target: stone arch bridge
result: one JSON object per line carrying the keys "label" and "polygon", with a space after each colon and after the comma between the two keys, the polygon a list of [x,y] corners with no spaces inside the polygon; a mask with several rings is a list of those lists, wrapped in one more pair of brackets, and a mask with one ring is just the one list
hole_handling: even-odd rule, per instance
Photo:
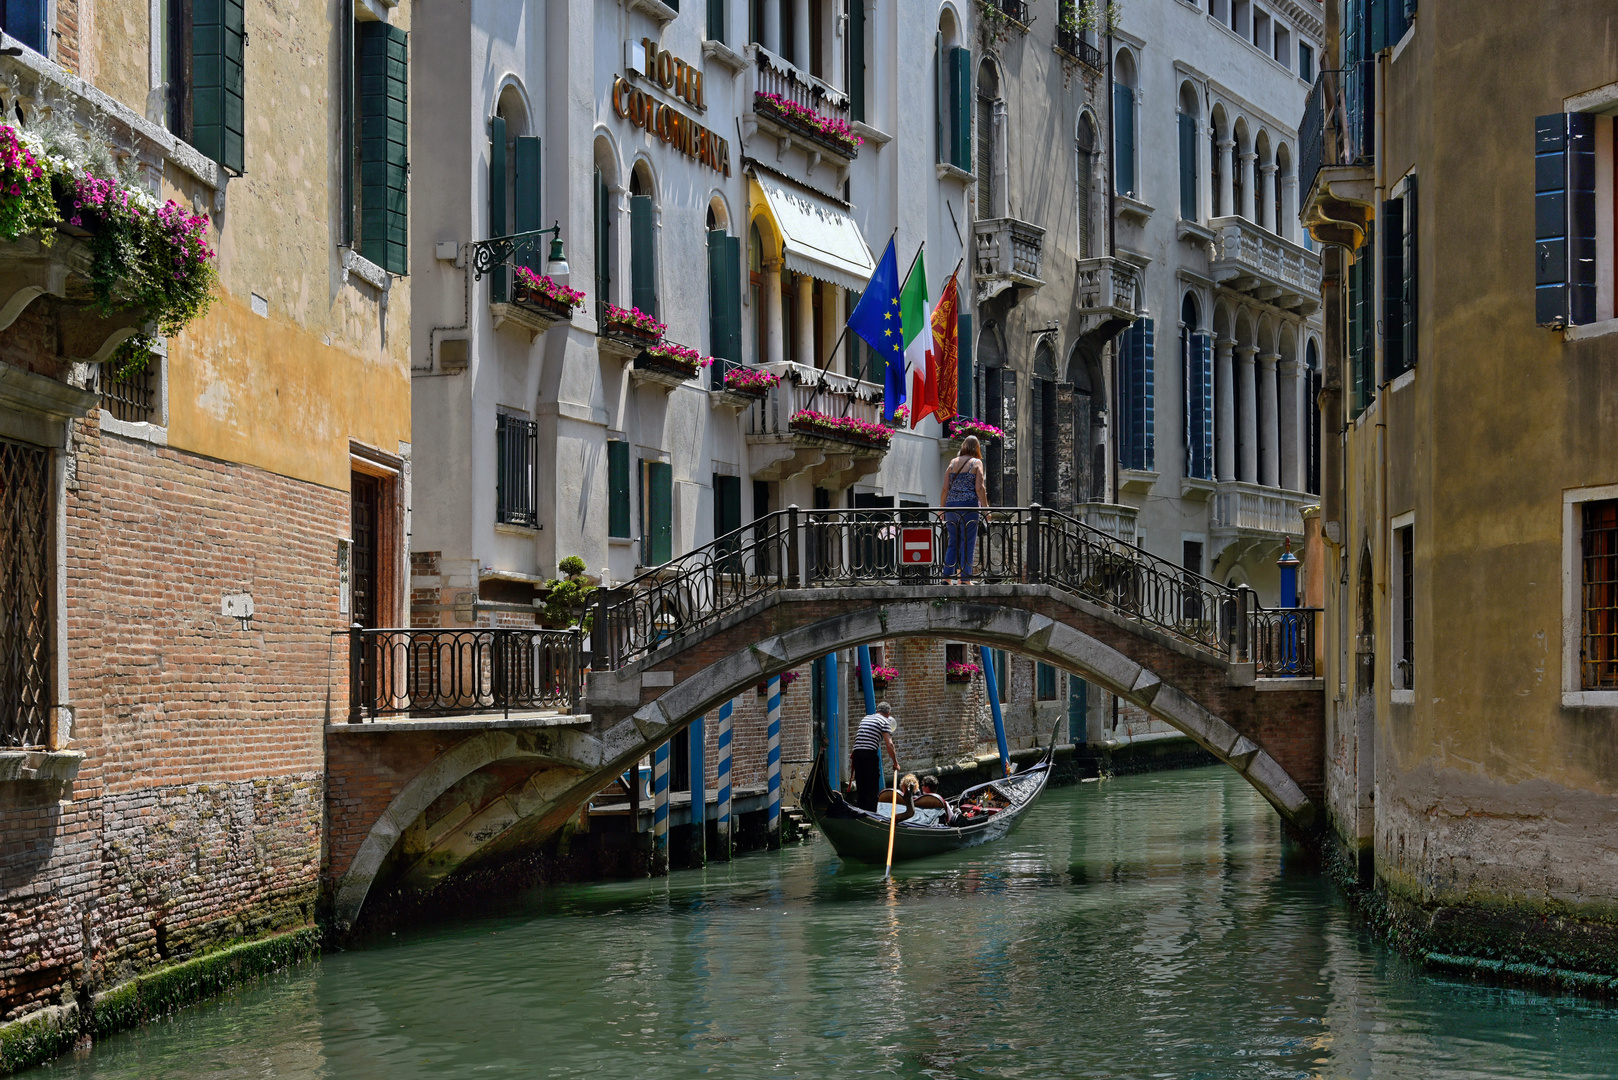
{"label": "stone arch bridge", "polygon": [[[595,651],[587,681],[575,684],[578,637],[568,632],[516,631],[527,645],[507,656],[499,646],[477,659],[447,664],[433,631],[398,631],[423,658],[399,664],[408,683],[428,682],[442,699],[446,679],[477,682],[470,699],[487,709],[504,687],[551,692],[573,706],[550,716],[435,718],[409,718],[328,726],[328,874],[334,922],[352,926],[379,874],[408,887],[429,887],[449,874],[528,850],[553,835],[589,798],[695,718],[767,678],[838,650],[878,640],[922,636],[1011,650],[1079,675],[1171,724],[1241,773],[1299,835],[1316,829],[1324,788],[1323,700],[1315,669],[1317,610],[1260,608],[1248,589],[1221,586],[1053,511],[1033,507],[995,512],[978,525],[977,584],[946,585],[933,566],[899,562],[902,541],[928,540],[940,552],[952,524],[927,511],[781,511],[615,589],[602,591],[593,613]],[[357,712],[387,712],[377,702],[400,695],[396,681],[383,691],[364,642],[356,638],[350,679]],[[530,643],[548,633],[553,639],[536,653]]]}

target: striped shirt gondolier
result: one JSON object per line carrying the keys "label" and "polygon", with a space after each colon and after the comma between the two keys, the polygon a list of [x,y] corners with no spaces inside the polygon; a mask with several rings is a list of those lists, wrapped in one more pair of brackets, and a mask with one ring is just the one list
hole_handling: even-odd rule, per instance
{"label": "striped shirt gondolier", "polygon": [[883,734],[891,735],[894,729],[894,723],[891,717],[878,713],[867,714],[861,721],[851,748],[854,751],[866,750],[879,752],[883,746]]}

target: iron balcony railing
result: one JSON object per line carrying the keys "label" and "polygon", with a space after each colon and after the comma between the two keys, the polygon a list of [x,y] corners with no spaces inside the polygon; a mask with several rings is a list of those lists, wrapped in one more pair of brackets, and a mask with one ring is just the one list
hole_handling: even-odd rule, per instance
{"label": "iron balcony railing", "polygon": [[1375,130],[1375,62],[1365,61],[1340,69],[1321,70],[1309,96],[1299,126],[1301,191],[1306,194],[1312,189],[1321,168],[1327,165],[1363,165],[1372,162]]}
{"label": "iron balcony railing", "polygon": [[1057,48],[1097,71],[1103,70],[1103,56],[1099,47],[1086,39],[1084,32],[1058,28],[1056,35]]}
{"label": "iron balcony railing", "polygon": [[348,631],[350,650],[350,723],[390,717],[418,717],[555,710],[577,712],[582,688],[581,632],[576,629],[492,628],[353,629]]}
{"label": "iron balcony railing", "polygon": [[[909,586],[943,583],[942,555],[963,525],[933,509],[860,509],[802,510],[795,507],[770,514],[616,588],[600,592],[592,638],[595,666],[613,670],[643,659],[662,646],[711,625],[780,590],[828,587]],[[1106,607],[1226,661],[1257,664],[1259,675],[1312,676],[1317,612],[1310,609],[1263,609],[1247,587],[1226,587],[1064,514],[1034,506],[984,511],[977,525],[972,581],[987,584],[1044,584]],[[933,562],[907,565],[901,556],[907,544],[924,540],[931,544]]]}

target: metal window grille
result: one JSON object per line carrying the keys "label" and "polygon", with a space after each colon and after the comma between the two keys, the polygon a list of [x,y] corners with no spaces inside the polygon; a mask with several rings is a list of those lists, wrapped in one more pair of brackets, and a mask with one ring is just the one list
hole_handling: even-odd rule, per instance
{"label": "metal window grille", "polygon": [[154,357],[142,369],[125,374],[114,374],[109,370],[103,371],[99,388],[100,407],[112,415],[114,419],[126,422],[152,422],[156,415],[158,378],[157,361]]}
{"label": "metal window grille", "polygon": [[1057,699],[1057,684],[1056,669],[1052,666],[1040,663],[1036,666],[1037,680],[1037,699],[1043,701]]}
{"label": "metal window grille", "polygon": [[533,527],[537,525],[536,462],[538,427],[537,422],[501,413],[497,418],[497,519],[499,523]]}
{"label": "metal window grille", "polygon": [[1618,690],[1618,499],[1583,504],[1582,562],[1583,566],[1581,668],[1581,687],[1588,690]]}
{"label": "metal window grille", "polygon": [[50,453],[41,448],[0,440],[0,746],[42,746],[47,740],[52,660],[50,554]]}
{"label": "metal window grille", "polygon": [[1414,607],[1413,584],[1413,527],[1398,529],[1401,584],[1401,634],[1399,666],[1401,673],[1402,689],[1414,690],[1414,666],[1413,619]]}

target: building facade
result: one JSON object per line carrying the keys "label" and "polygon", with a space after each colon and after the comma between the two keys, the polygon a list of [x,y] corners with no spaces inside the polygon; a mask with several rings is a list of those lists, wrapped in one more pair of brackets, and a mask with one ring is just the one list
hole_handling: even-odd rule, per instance
{"label": "building facade", "polygon": [[[322,854],[323,726],[346,687],[331,635],[358,617],[397,621],[406,610],[410,413],[408,298],[399,286],[403,215],[388,212],[387,185],[404,183],[403,156],[360,133],[359,116],[406,119],[406,98],[358,77],[382,42],[403,43],[408,12],[364,4],[335,21],[328,6],[298,3],[283,22],[252,8],[170,1],[119,17],[78,4],[8,6],[0,65],[1,139],[47,163],[54,191],[19,211],[32,171],[8,160],[6,228],[34,213],[34,224],[0,240],[0,612],[0,1023],[54,1017],[55,1035],[71,1045],[91,996],[204,951],[301,930],[311,951]],[[162,275],[217,274],[205,315],[178,306]],[[153,354],[134,370],[128,345],[146,334]]]}
{"label": "building facade", "polygon": [[1323,533],[1326,542],[1328,797],[1335,832],[1421,949],[1549,967],[1613,972],[1615,811],[1610,724],[1618,710],[1614,641],[1615,509],[1613,367],[1618,351],[1615,316],[1613,115],[1618,112],[1618,62],[1607,42],[1618,28],[1618,12],[1599,2],[1567,5],[1531,34],[1491,3],[1330,2],[1326,67],[1305,113],[1304,220],[1326,248]]}

